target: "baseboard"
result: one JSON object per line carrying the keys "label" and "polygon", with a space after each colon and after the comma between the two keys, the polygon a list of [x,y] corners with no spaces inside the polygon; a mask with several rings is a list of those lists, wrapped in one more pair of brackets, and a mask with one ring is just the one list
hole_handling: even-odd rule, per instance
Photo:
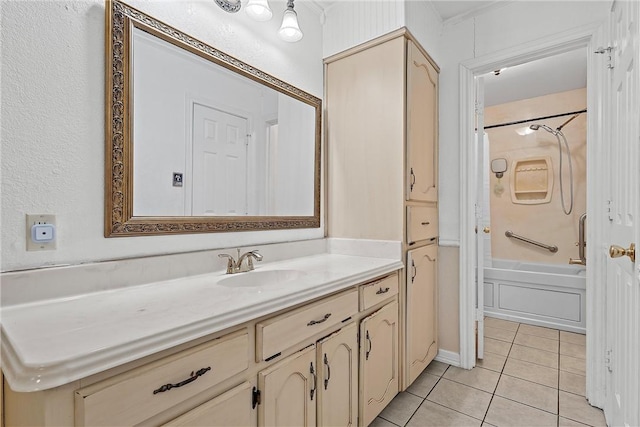
{"label": "baseboard", "polygon": [[459,367],[461,365],[460,360],[460,355],[461,354],[441,349],[439,349],[437,356],[436,355],[435,360],[440,362]]}

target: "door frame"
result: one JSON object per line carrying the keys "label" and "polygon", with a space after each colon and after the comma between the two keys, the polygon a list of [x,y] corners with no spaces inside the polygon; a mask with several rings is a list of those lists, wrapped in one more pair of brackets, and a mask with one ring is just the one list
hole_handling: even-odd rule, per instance
{"label": "door frame", "polygon": [[606,245],[603,236],[605,217],[605,189],[597,179],[598,174],[606,170],[603,158],[606,141],[603,137],[602,117],[605,112],[603,108],[603,92],[605,85],[606,68],[601,55],[592,54],[600,45],[606,45],[604,30],[606,19],[601,22],[587,25],[460,63],[460,173],[461,183],[460,206],[460,357],[461,367],[469,369],[475,366],[475,304],[476,300],[475,283],[475,189],[476,183],[473,174],[477,160],[471,147],[474,141],[475,93],[475,77],[502,68],[512,66],[581,48],[588,48],[587,106],[588,110],[587,153],[587,214],[589,219],[587,257],[590,262],[587,271],[587,347],[587,397],[593,406],[603,407],[605,401],[604,350],[605,345],[604,288],[606,277],[605,255],[600,249]]}

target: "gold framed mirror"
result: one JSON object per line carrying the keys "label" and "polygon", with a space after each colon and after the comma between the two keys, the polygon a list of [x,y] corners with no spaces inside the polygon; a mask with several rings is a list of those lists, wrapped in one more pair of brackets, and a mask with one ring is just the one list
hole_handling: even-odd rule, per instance
{"label": "gold framed mirror", "polygon": [[105,170],[105,237],[306,228],[320,227],[320,149],[322,104],[320,99],[208,45],[128,5],[115,0],[106,0],[106,145]]}

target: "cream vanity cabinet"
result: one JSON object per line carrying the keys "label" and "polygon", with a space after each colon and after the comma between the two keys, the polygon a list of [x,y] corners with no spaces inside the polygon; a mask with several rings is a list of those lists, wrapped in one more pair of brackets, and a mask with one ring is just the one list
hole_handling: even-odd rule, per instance
{"label": "cream vanity cabinet", "polygon": [[[437,305],[436,260],[438,229],[437,143],[438,139],[438,67],[406,29],[402,29],[325,59],[328,184],[328,233],[330,237],[402,241],[407,278],[402,278],[399,291],[400,313],[401,389],[405,389],[437,354]],[[419,262],[419,276],[413,278],[412,262]],[[429,252],[427,259],[422,256],[423,251]]]}
{"label": "cream vanity cabinet", "polygon": [[285,425],[308,426],[345,426],[368,425],[399,391],[399,364],[398,296],[400,273],[396,271],[376,279],[351,286],[337,293],[235,326],[231,329],[163,353],[52,389],[39,392],[17,393],[5,387],[6,425],[65,425],[88,426],[160,425],[171,426],[264,426]]}

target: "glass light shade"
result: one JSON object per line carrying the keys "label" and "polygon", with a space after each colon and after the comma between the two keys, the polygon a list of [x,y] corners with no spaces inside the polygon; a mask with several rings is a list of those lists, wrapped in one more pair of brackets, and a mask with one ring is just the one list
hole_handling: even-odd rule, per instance
{"label": "glass light shade", "polygon": [[284,12],[282,24],[278,32],[279,37],[283,40],[289,42],[296,42],[303,38],[303,34],[299,27],[296,12],[291,8],[289,8]]}
{"label": "glass light shade", "polygon": [[266,21],[270,20],[273,14],[270,8],[267,0],[249,0],[245,7],[246,13],[253,19],[257,21]]}

